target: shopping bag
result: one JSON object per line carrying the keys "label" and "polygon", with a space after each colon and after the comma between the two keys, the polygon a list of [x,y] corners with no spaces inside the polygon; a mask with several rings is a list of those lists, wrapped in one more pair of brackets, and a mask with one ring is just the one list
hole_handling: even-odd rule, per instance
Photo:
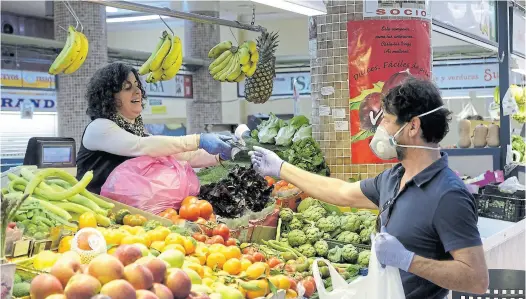
{"label": "shopping bag", "polygon": [[122,203],[154,214],[158,214],[168,208],[178,209],[184,198],[188,196],[194,196],[198,194],[200,187],[198,178],[191,166],[185,161],[179,161],[171,156],[163,157],[157,157],[141,156],[124,162],[114,169],[102,187],[101,191],[101,195]]}
{"label": "shopping bag", "polygon": [[[372,242],[371,253],[368,272],[368,276],[361,276],[348,284],[329,261],[324,259],[316,259],[313,264],[312,270],[318,293],[320,299],[405,299],[405,296],[400,276],[399,269],[393,267],[387,266],[383,268],[378,261],[375,252],[375,242],[373,237]],[[322,261],[328,266],[333,289],[329,291],[326,290],[319,272],[318,262]]]}

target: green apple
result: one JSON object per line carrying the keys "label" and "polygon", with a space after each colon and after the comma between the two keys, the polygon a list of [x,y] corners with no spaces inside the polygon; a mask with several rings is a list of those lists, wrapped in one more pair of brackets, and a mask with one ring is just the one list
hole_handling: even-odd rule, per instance
{"label": "green apple", "polygon": [[185,255],[181,252],[177,250],[173,249],[169,249],[159,255],[158,257],[168,263],[170,268],[181,268],[184,262]]}
{"label": "green apple", "polygon": [[183,268],[183,270],[190,278],[193,285],[196,284],[201,284],[202,282],[202,280],[198,273],[194,270],[189,268]]}
{"label": "green apple", "polygon": [[140,243],[136,243],[132,245],[139,247],[141,250],[143,257],[146,256],[150,255],[150,251],[146,245]]}

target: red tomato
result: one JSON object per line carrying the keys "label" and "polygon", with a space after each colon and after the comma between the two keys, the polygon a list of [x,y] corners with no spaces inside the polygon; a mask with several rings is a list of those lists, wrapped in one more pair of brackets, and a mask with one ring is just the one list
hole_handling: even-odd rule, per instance
{"label": "red tomato", "polygon": [[308,298],[312,296],[316,290],[315,282],[312,280],[308,278],[306,279],[305,279],[300,283],[302,283],[304,288],[305,288],[305,292],[304,296]]}
{"label": "red tomato", "polygon": [[209,240],[213,241],[212,242],[212,244],[223,244],[224,246],[225,242],[224,239],[220,236],[218,235],[214,235],[216,236],[212,236]]}
{"label": "red tomato", "polygon": [[182,201],[181,206],[181,207],[187,205],[191,203],[197,203],[199,199],[197,197],[193,196],[189,196],[187,197]]}
{"label": "red tomato", "polygon": [[296,291],[297,291],[297,282],[293,279],[289,277],[288,278],[290,282],[290,289],[292,289]]}
{"label": "red tomato", "polygon": [[168,218],[168,219],[175,215],[179,215],[178,214],[176,210],[172,208],[168,208],[159,214],[159,216],[164,218]]}
{"label": "red tomato", "polygon": [[257,252],[253,254],[254,261],[256,262],[260,262],[265,261],[265,257],[262,253],[258,252]]}
{"label": "red tomato", "polygon": [[275,184],[275,180],[271,177],[269,176],[265,176],[265,180],[266,180],[269,187],[274,185]]}
{"label": "red tomato", "polygon": [[254,263],[255,262],[253,256],[248,254],[243,254],[241,258],[242,259],[246,259],[250,261],[252,263]]}
{"label": "red tomato", "polygon": [[220,224],[213,228],[213,235],[216,236],[221,236],[224,240],[228,240],[228,239],[230,236],[230,231],[228,227],[224,224]]}
{"label": "red tomato", "polygon": [[247,247],[243,249],[242,252],[243,254],[250,255],[254,254],[257,250],[253,247]]}
{"label": "red tomato", "polygon": [[192,236],[195,240],[201,242],[205,242],[207,240],[207,236],[200,233],[194,233]]}
{"label": "red tomato", "polygon": [[277,259],[279,258],[273,257],[271,258],[267,261],[267,265],[268,264],[270,268],[274,268],[281,263],[281,260]]}
{"label": "red tomato", "polygon": [[226,246],[236,246],[237,244],[237,239],[233,238],[229,238],[225,243]]}
{"label": "red tomato", "polygon": [[194,222],[197,224],[198,224],[206,236],[211,237],[212,235],[212,229],[209,225],[209,224],[206,220],[202,218],[197,218],[199,219]]}
{"label": "red tomato", "polygon": [[200,211],[200,215],[199,216],[205,219],[209,219],[213,212],[213,208],[211,204],[208,201],[204,200],[199,200],[197,203]]}
{"label": "red tomato", "polygon": [[190,204],[184,205],[180,208],[179,213],[180,217],[186,220],[192,221],[196,221],[199,217],[200,213],[199,207],[197,204],[191,203]]}

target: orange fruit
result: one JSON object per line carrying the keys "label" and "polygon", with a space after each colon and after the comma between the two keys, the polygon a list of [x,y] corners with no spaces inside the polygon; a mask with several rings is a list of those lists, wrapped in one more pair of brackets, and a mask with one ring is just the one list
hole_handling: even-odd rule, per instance
{"label": "orange fruit", "polygon": [[236,275],[240,273],[242,269],[242,266],[240,260],[236,258],[231,258],[226,261],[223,266],[223,270],[230,274],[231,275]]}
{"label": "orange fruit", "polygon": [[166,238],[164,241],[165,241],[166,245],[177,244],[178,244],[184,247],[184,237],[177,233],[170,233]]}
{"label": "orange fruit", "polygon": [[183,244],[186,254],[190,254],[194,253],[196,249],[197,243],[194,238],[189,237],[188,238],[184,238]]}
{"label": "orange fruit", "polygon": [[226,259],[223,254],[217,252],[213,252],[215,253],[212,253],[208,256],[206,265],[209,267],[213,269],[217,268],[221,269],[226,261]]}
{"label": "orange fruit", "polygon": [[239,259],[241,256],[241,250],[236,246],[229,246],[227,247],[226,247],[221,251],[227,260],[234,258]]}
{"label": "orange fruit", "polygon": [[87,227],[97,228],[97,223],[95,213],[91,212],[85,212],[79,216],[79,228],[81,229]]}
{"label": "orange fruit", "polygon": [[241,267],[242,271],[246,271],[249,266],[253,264],[252,263],[250,260],[246,259],[241,259]]}
{"label": "orange fruit", "polygon": [[174,249],[179,251],[186,255],[186,252],[183,246],[179,244],[167,244],[164,248],[162,252],[163,252],[170,249]]}

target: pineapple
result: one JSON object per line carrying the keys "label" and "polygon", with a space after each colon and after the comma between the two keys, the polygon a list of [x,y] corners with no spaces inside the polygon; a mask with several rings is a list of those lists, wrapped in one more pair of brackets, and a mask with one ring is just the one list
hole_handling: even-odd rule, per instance
{"label": "pineapple", "polygon": [[246,78],[245,83],[245,99],[250,102],[257,103],[265,103],[271,96],[273,88],[273,79],[275,75],[275,51],[278,44],[278,36],[277,32],[272,33],[264,32],[257,38],[257,47],[259,54],[259,59],[255,73],[250,77]]}

